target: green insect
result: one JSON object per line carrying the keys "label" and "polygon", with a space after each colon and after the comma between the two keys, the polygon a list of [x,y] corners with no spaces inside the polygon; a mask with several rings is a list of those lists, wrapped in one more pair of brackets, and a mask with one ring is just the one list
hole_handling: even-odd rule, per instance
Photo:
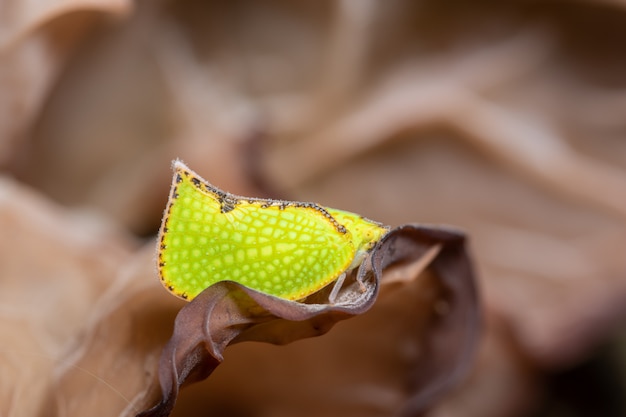
{"label": "green insect", "polygon": [[220,281],[231,280],[264,293],[291,300],[300,300],[331,283],[342,279],[344,273],[360,265],[366,255],[387,232],[389,228],[353,213],[324,207],[311,203],[241,197],[222,191],[204,180],[180,161],[175,161],[173,183],[158,238],[158,271],[163,284],[173,294],[187,300],[191,300],[210,285]]}

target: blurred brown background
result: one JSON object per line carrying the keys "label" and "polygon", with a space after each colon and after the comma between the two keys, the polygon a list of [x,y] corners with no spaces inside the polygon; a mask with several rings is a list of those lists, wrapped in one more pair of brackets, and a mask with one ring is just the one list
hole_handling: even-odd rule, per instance
{"label": "blurred brown background", "polygon": [[[47,2],[0,0],[0,341],[0,415],[32,415],[63,386],[57,379],[86,345],[82,338],[114,309],[136,268],[151,268],[153,242],[170,186],[170,160],[180,158],[214,184],[236,194],[306,200],[354,211],[393,226],[409,222],[454,224],[469,233],[485,305],[486,330],[471,378],[432,411],[432,416],[626,416],[626,3],[618,1],[460,1],[456,0],[196,1],[57,0]],[[108,389],[130,399],[132,389],[110,381]],[[64,415],[75,415],[75,404],[66,403]]]}

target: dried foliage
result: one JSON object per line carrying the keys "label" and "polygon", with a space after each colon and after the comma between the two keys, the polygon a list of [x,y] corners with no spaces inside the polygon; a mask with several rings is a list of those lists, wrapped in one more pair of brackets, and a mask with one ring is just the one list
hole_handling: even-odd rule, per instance
{"label": "dried foliage", "polygon": [[[343,327],[341,338],[360,341],[363,333],[375,333],[366,343],[335,343],[329,346],[323,339],[313,343],[313,349],[333,356],[337,368],[327,371],[321,381],[303,365],[307,362],[302,355],[293,365],[299,371],[281,375],[275,371],[284,358],[273,358],[274,366],[267,367],[283,389],[267,389],[268,379],[250,378],[245,371],[238,374],[241,379],[227,396],[204,395],[203,405],[193,402],[196,409],[213,410],[217,401],[227,414],[240,407],[248,388],[264,399],[248,403],[255,414],[273,413],[277,406],[273,397],[291,396],[295,390],[316,393],[280,406],[283,414],[305,413],[309,415],[418,415],[447,389],[455,385],[469,368],[479,334],[479,306],[472,268],[460,234],[443,229],[407,225],[390,231],[343,287],[334,302],[328,303],[328,291],[317,292],[302,302],[289,301],[261,293],[232,282],[221,282],[206,289],[178,314],[173,335],[162,352],[159,371],[162,399],[155,407],[141,414],[142,417],[169,416],[178,395],[178,390],[185,382],[206,379],[223,360],[223,351],[228,345],[245,341],[259,341],[281,345],[324,334],[338,322],[370,310],[364,319],[379,325]],[[385,277],[397,287],[394,292],[395,314],[374,305],[381,284],[386,284]],[[387,404],[367,401],[358,393],[366,394],[369,389],[395,391],[395,401]],[[385,326],[400,327],[403,331],[386,334]],[[389,266],[396,268],[396,274],[382,275],[383,270]],[[430,276],[418,278],[424,267],[430,267]],[[349,357],[356,354],[362,356],[358,363]],[[390,368],[401,370],[386,378]],[[222,387],[219,378],[211,383]],[[300,383],[302,388],[287,388]],[[324,354],[319,360],[329,360]]]}
{"label": "dried foliage", "polygon": [[[470,236],[486,310],[485,330],[470,379],[428,412],[430,416],[522,416],[543,400],[546,375],[583,363],[622,329],[626,313],[626,156],[624,31],[626,20],[623,2],[431,1],[390,0],[185,2],[100,0],[43,2],[0,0],[0,242],[0,415],[13,416],[133,415],[158,401],[157,371],[160,353],[172,332],[176,313],[185,305],[164,292],[155,276],[153,237],[166,202],[170,161],[179,156],[215,184],[233,193],[311,201],[358,212],[393,226],[415,222],[456,224]],[[408,356],[425,339],[421,321],[439,280],[432,267],[409,282],[382,284],[379,298],[368,313],[343,321],[325,335],[279,347],[249,342],[227,348],[224,361],[207,380],[181,391],[173,415],[196,415],[207,407],[232,415],[260,414],[291,415],[299,403],[311,405],[311,415],[348,415],[356,404],[382,416],[410,398],[404,364],[389,359],[398,347]],[[588,383],[604,394],[626,383],[624,366],[611,362],[618,384]],[[318,402],[330,374],[337,396]],[[400,340],[396,346],[376,346],[377,337]],[[380,367],[343,367],[382,360]],[[294,384],[306,374],[311,383]],[[356,348],[374,344],[380,351]],[[383,336],[367,330],[378,326]]]}
{"label": "dried foliage", "polygon": [[[35,416],[49,392],[55,385],[55,375],[68,364],[67,348],[85,328],[87,318],[114,280],[119,265],[128,261],[138,243],[103,219],[68,213],[15,182],[5,178],[0,181],[0,227],[4,231],[0,236],[1,267],[0,272],[2,289],[0,293],[2,346],[0,350],[0,414],[10,416]],[[87,377],[93,378],[93,371],[81,367]]]}

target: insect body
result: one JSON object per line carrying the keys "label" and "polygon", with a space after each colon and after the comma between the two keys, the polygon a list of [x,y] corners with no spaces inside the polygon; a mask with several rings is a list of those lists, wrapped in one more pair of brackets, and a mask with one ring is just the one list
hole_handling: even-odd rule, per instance
{"label": "insect body", "polygon": [[381,225],[350,212],[322,207],[314,203],[309,203],[241,197],[224,192],[205,181],[181,162],[175,161],[172,188],[158,238],[158,271],[164,286],[175,295],[190,300],[206,288],[219,281],[231,280],[265,293],[292,300],[302,299],[336,280],[346,271],[358,266],[366,255],[389,229]]}

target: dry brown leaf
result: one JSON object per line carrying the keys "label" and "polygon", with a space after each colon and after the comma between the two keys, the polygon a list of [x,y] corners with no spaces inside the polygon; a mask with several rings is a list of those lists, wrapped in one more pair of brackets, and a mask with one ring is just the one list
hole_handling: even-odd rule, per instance
{"label": "dry brown leaf", "polygon": [[4,0],[0,5],[0,52],[9,49],[33,32],[38,30],[49,22],[71,12],[82,11],[94,11],[119,14],[128,13],[130,5],[129,0],[56,0],[43,3],[35,0],[16,1],[12,0]]}
{"label": "dry brown leaf", "polygon": [[5,0],[0,3],[0,89],[3,93],[0,97],[0,166],[13,164],[17,148],[25,147],[28,140],[28,131],[35,120],[47,96],[68,58],[84,40],[89,31],[98,21],[93,17],[99,13],[121,15],[129,13],[130,5],[129,0],[60,0],[49,2],[10,0]]}
{"label": "dry brown leaf", "polygon": [[436,405],[427,413],[427,417],[450,417],[454,416],[473,417],[498,417],[514,415],[530,415],[536,408],[536,404],[542,395],[541,377],[537,370],[528,365],[526,358],[516,345],[516,340],[510,333],[507,323],[495,314],[486,314],[486,321],[474,367],[470,375],[461,386],[449,393],[442,402]]}
{"label": "dry brown leaf", "polygon": [[133,241],[102,219],[68,212],[52,204],[39,195],[3,176],[0,180],[0,228],[4,231],[0,236],[0,315],[0,332],[3,343],[0,349],[0,414],[8,416],[34,416],[53,379],[53,373],[84,324],[83,318],[90,313],[93,304],[109,284],[118,264],[128,258],[134,245]]}
{"label": "dry brown leaf", "polygon": [[[184,390],[176,410],[183,415],[201,415],[208,409],[245,406],[277,414],[308,411],[310,415],[343,413],[349,415],[384,415],[404,407],[407,413],[420,409],[459,381],[469,366],[477,334],[477,302],[469,261],[463,249],[463,236],[451,230],[406,226],[390,236],[376,263],[380,268],[395,260],[394,266],[378,300],[369,312],[339,325],[327,335],[269,349],[260,344],[247,342],[228,349],[226,362],[202,386],[202,399],[190,401]],[[159,354],[172,327],[174,317],[184,302],[168,294],[156,278],[153,267],[154,243],[150,244],[122,266],[109,288],[94,306],[86,325],[87,330],[57,368],[58,373],[40,410],[42,415],[71,416],[99,414],[130,416],[154,402],[157,397],[155,379]],[[281,320],[250,327],[235,340],[262,340],[283,343],[305,336],[328,331],[331,324],[311,316],[313,327],[302,327],[302,323]],[[189,321],[177,340],[192,346],[195,342],[190,337],[202,328],[189,328]],[[348,300],[353,287],[347,286],[338,299]],[[199,302],[188,304],[183,312],[203,304]],[[216,286],[213,294],[233,284]],[[324,292],[312,296],[324,299],[328,294]],[[366,304],[374,300],[365,297]],[[419,274],[427,266],[428,272]]]}
{"label": "dry brown leaf", "polygon": [[85,329],[72,349],[57,368],[56,377],[40,410],[42,416],[66,417],[91,415],[134,416],[158,393],[149,390],[155,378],[160,352],[170,333],[176,313],[185,303],[164,291],[155,275],[154,262],[155,243],[151,242],[146,247],[120,266],[110,277],[112,284],[93,307],[85,323]]}
{"label": "dry brown leaf", "polygon": [[[212,388],[204,388],[203,400],[182,405],[183,415],[203,415],[206,411],[219,409],[221,413],[231,414],[237,410],[258,415],[269,413],[276,415],[393,415],[412,416],[420,414],[448,389],[460,381],[470,365],[479,332],[479,306],[471,265],[463,244],[463,235],[443,228],[405,225],[389,232],[371,254],[371,260],[364,261],[350,284],[343,286],[335,303],[328,303],[328,290],[314,294],[303,303],[279,299],[230,282],[218,283],[204,291],[178,314],[173,336],[165,347],[160,362],[159,377],[163,394],[161,401],[141,416],[166,416],[170,414],[182,385],[209,377]],[[347,319],[349,323],[336,330],[343,333],[332,338],[332,332],[307,344],[300,343],[286,352],[275,351],[274,358],[258,359],[257,345],[247,351],[259,363],[252,365],[249,358],[236,356],[228,361],[243,361],[243,365],[235,363],[228,377],[211,375],[223,359],[223,350],[231,344],[247,341],[260,341],[280,345],[324,334],[339,321]],[[402,269],[387,285],[389,294],[375,305],[379,282],[386,283],[381,271],[391,266]],[[333,359],[334,367],[319,366],[320,362]],[[364,396],[378,391],[386,395]],[[425,266],[430,272],[419,276]]]}

